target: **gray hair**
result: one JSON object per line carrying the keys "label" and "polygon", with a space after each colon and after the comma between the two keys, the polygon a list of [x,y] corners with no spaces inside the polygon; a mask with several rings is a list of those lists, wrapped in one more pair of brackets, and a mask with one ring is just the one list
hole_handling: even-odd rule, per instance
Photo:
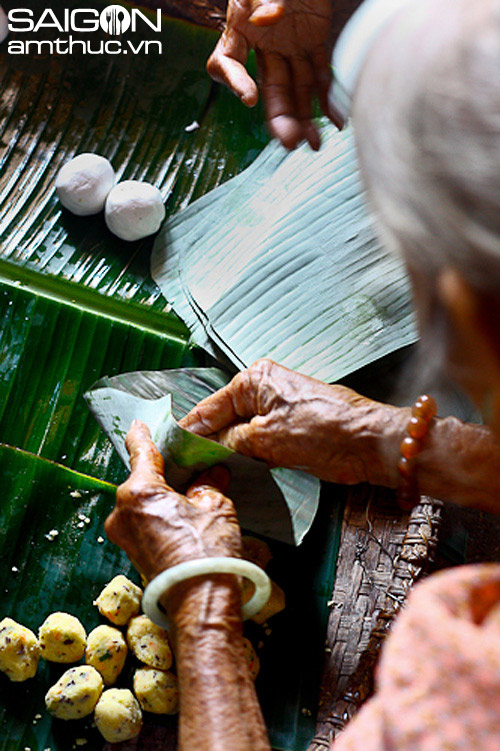
{"label": "gray hair", "polygon": [[355,92],[353,115],[361,166],[370,199],[375,211],[384,241],[403,255],[410,268],[430,279],[447,265],[458,269],[474,288],[490,292],[500,289],[500,0],[418,0],[404,7],[380,33],[369,52]]}

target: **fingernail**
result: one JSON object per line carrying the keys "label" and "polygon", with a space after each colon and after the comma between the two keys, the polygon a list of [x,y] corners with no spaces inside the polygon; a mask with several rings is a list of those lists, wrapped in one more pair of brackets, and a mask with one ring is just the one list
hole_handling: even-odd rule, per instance
{"label": "fingernail", "polygon": [[256,100],[254,93],[247,94],[249,93],[244,93],[240,98],[241,102],[246,106],[250,108],[255,106],[257,102],[257,98]]}
{"label": "fingernail", "polygon": [[204,434],[203,433],[204,427],[202,423],[193,421],[188,423],[186,426],[184,419],[179,421],[179,426],[188,432],[200,435]]}

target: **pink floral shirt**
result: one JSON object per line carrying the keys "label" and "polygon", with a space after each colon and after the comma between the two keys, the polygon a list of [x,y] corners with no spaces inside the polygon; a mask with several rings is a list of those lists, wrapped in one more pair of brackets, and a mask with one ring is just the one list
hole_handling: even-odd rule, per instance
{"label": "pink floral shirt", "polygon": [[500,564],[487,564],[457,568],[435,575],[415,587],[404,610],[397,619],[383,651],[378,671],[376,693],[332,746],[332,751],[500,751]]}

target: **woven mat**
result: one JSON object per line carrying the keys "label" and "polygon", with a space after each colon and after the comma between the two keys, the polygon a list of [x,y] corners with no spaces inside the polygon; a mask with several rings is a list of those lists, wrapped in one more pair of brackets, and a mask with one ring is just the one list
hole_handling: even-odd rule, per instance
{"label": "woven mat", "polygon": [[437,543],[437,536],[441,515],[442,503],[423,496],[421,502],[409,515],[401,512],[395,503],[393,491],[359,485],[347,493],[336,579],[330,603],[331,609],[325,653],[325,663],[316,733],[309,751],[319,751],[328,747],[361,705],[372,694],[374,670],[381,647],[394,617],[402,605],[410,588],[414,582],[425,574],[432,563]]}

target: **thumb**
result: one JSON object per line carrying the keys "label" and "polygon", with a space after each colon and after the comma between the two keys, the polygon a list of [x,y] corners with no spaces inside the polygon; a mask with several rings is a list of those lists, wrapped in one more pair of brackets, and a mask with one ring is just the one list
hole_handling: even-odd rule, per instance
{"label": "thumb", "polygon": [[268,26],[273,25],[279,21],[284,16],[286,0],[251,0],[252,13],[249,17],[249,21],[256,26]]}
{"label": "thumb", "polygon": [[164,482],[164,463],[163,458],[151,438],[151,434],[147,425],[139,420],[134,420],[127,434],[125,444],[130,457],[131,478],[139,479],[145,483],[159,480]]}

